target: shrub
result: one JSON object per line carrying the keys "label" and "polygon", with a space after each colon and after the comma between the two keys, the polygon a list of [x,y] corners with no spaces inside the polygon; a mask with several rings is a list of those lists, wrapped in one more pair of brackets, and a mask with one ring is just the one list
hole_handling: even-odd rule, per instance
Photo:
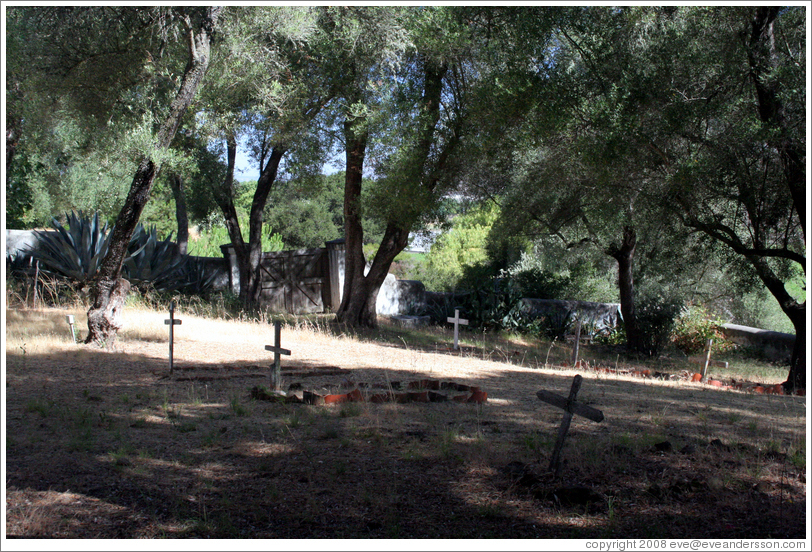
{"label": "shrub", "polygon": [[731,345],[725,338],[721,331],[722,319],[715,315],[702,305],[690,304],[684,306],[675,322],[671,338],[673,344],[680,350],[686,354],[692,354],[700,352],[705,349],[708,339],[714,339],[714,349],[728,349]]}
{"label": "shrub", "polygon": [[635,307],[636,313],[636,319],[640,340],[638,352],[651,356],[657,356],[668,343],[676,319],[680,312],[681,302],[677,299],[657,294],[643,294],[637,298]]}

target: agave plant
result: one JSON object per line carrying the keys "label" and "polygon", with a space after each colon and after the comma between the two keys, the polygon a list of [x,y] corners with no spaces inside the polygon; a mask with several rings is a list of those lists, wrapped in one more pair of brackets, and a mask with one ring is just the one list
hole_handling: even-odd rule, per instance
{"label": "agave plant", "polygon": [[187,257],[179,254],[176,245],[172,240],[172,233],[163,241],[158,240],[157,230],[154,226],[147,229],[139,223],[131,239],[128,249],[128,255],[123,264],[123,275],[135,285],[149,283],[157,290],[168,290],[177,289],[184,280],[184,266],[187,262]]}
{"label": "agave plant", "polygon": [[198,257],[188,256],[187,261],[183,266],[178,281],[178,285],[176,289],[184,293],[193,294],[204,294],[213,290],[214,284],[217,278],[218,273],[207,268],[206,264],[200,261]]}
{"label": "agave plant", "polygon": [[39,246],[32,252],[32,256],[41,262],[43,270],[80,282],[85,282],[94,275],[108,250],[110,233],[106,222],[101,226],[97,212],[92,218],[79,211],[78,215],[72,212],[65,215],[68,228],[63,227],[56,219],[52,219],[52,225],[56,232],[46,231],[36,231],[35,234],[39,241]]}

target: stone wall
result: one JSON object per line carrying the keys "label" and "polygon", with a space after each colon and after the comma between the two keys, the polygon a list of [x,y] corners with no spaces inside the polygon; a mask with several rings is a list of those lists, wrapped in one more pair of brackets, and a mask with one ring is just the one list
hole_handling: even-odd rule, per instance
{"label": "stone wall", "polygon": [[410,314],[416,312],[426,301],[426,292],[424,284],[420,281],[408,280],[397,280],[393,274],[388,274],[378,294],[376,305],[376,310],[379,315],[391,316],[395,315]]}
{"label": "stone wall", "polygon": [[598,333],[616,328],[622,321],[619,303],[603,303],[569,300],[551,300],[527,298],[520,299],[519,309],[521,313],[533,319],[546,316],[558,318],[561,322],[569,322],[579,319],[583,324],[587,324],[594,331]]}
{"label": "stone wall", "polygon": [[722,326],[725,337],[740,345],[755,347],[761,350],[767,358],[777,361],[783,361],[791,356],[796,337],[795,335],[733,324],[723,324]]}
{"label": "stone wall", "polygon": [[6,229],[5,233],[6,243],[6,256],[7,260],[14,261],[20,260],[30,254],[30,251],[35,250],[39,243],[39,240],[34,231],[28,230],[14,230]]}

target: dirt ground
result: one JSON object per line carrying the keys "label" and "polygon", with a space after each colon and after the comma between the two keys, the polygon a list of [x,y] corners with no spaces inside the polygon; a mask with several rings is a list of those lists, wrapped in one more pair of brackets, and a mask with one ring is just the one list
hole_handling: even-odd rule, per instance
{"label": "dirt ground", "polygon": [[[272,325],[204,320],[179,313],[183,325],[175,326],[175,372],[169,376],[166,316],[146,311],[128,313],[128,325],[112,351],[74,343],[65,334],[65,310],[7,311],[5,414],[7,536],[30,538],[504,538],[804,538],[806,531],[806,397],[749,394],[690,383],[606,375],[589,370],[529,368],[476,351],[425,350],[365,341],[301,326],[283,328],[282,345],[293,352],[282,359],[283,385],[324,393],[392,387],[427,378],[479,387],[488,394],[485,404],[451,402],[313,405],[254,400],[250,389],[268,383]],[[562,454],[562,478],[555,479],[548,466],[563,412],[535,397],[541,388],[566,396],[576,372],[585,378],[577,400],[605,413],[602,423],[574,417]],[[82,329],[82,312],[72,313]]]}

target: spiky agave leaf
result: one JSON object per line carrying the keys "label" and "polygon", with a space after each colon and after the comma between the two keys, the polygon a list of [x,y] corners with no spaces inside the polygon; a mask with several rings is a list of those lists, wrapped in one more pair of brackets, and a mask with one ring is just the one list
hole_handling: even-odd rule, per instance
{"label": "spiky agave leaf", "polygon": [[156,289],[163,290],[176,289],[182,279],[182,269],[187,261],[186,257],[178,254],[176,246],[172,241],[172,232],[165,240],[159,241],[157,235],[157,230],[154,226],[146,230],[140,222],[133,235],[129,248],[129,256],[124,262],[124,273],[129,280],[134,283],[151,283]]}
{"label": "spiky agave leaf", "polygon": [[107,223],[101,226],[97,212],[91,219],[81,211],[77,214],[73,212],[65,215],[68,225],[67,229],[54,218],[51,225],[57,232],[41,231],[35,232],[40,244],[31,256],[41,262],[45,271],[64,276],[70,279],[81,282],[86,281],[94,275],[108,250],[110,235],[107,230]]}

